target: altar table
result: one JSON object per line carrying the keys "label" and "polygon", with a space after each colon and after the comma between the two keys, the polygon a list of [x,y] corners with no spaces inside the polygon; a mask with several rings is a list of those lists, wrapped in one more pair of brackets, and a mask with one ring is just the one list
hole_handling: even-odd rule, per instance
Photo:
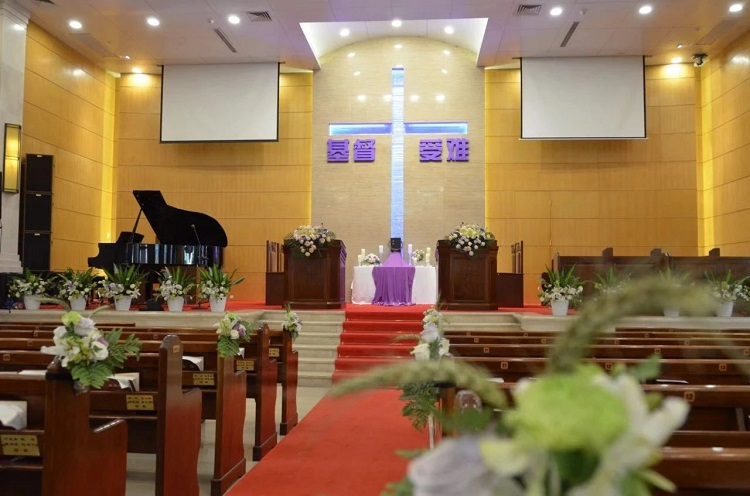
{"label": "altar table", "polygon": [[[435,304],[437,300],[437,274],[436,267],[432,266],[416,266],[414,275],[411,294],[411,303],[418,304]],[[373,266],[355,266],[353,272],[351,300],[352,304],[372,304],[376,292],[375,283],[373,277]]]}

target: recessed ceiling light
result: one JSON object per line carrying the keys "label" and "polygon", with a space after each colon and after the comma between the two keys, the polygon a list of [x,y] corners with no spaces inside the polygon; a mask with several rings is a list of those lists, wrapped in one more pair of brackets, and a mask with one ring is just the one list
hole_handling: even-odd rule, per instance
{"label": "recessed ceiling light", "polygon": [[651,13],[652,11],[653,10],[651,5],[644,5],[640,7],[638,11],[640,14],[645,15]]}
{"label": "recessed ceiling light", "polygon": [[399,19],[394,19],[391,23],[392,27],[396,28],[401,27],[402,23],[403,22]]}
{"label": "recessed ceiling light", "polygon": [[449,50],[445,49],[444,51],[443,49],[443,54],[447,56],[450,55],[451,52]]}
{"label": "recessed ceiling light", "polygon": [[75,68],[73,71],[73,75],[79,77],[83,75],[84,73],[84,71],[83,70],[79,68]]}
{"label": "recessed ceiling light", "polygon": [[683,48],[684,45],[682,43],[678,43],[680,44],[677,44],[677,47],[678,49]]}
{"label": "recessed ceiling light", "polygon": [[448,70],[447,69],[443,69],[441,70],[442,74],[448,74]]}
{"label": "recessed ceiling light", "polygon": [[76,20],[70,20],[68,23],[69,27],[70,27],[73,29],[80,29],[82,28],[82,24],[80,21]]}
{"label": "recessed ceiling light", "polygon": [[398,43],[400,44],[396,44],[395,43],[394,48],[398,50],[402,48],[402,44]]}
{"label": "recessed ceiling light", "polygon": [[142,69],[138,67],[133,67],[132,70],[133,73],[138,74],[142,74]]}
{"label": "recessed ceiling light", "polygon": [[227,19],[229,23],[234,24],[239,24],[240,22],[240,18],[238,15],[232,14],[230,15],[229,15]]}
{"label": "recessed ceiling light", "polygon": [[14,25],[13,23],[13,28],[17,31],[23,31],[26,29],[21,24],[15,23]]}
{"label": "recessed ceiling light", "polygon": [[150,26],[155,27],[160,25],[160,22],[158,18],[151,16],[152,17],[148,17],[146,21]]}
{"label": "recessed ceiling light", "polygon": [[124,55],[123,57],[125,60],[129,60],[132,58],[128,55]]}
{"label": "recessed ceiling light", "polygon": [[671,59],[671,63],[676,64],[678,64],[682,62],[682,58],[680,57],[675,57]]}
{"label": "recessed ceiling light", "polygon": [[356,71],[352,74],[355,76],[359,76],[361,73],[360,71]]}
{"label": "recessed ceiling light", "polygon": [[413,102],[417,102],[419,99],[420,98],[419,95],[414,94],[410,96],[410,101]]}
{"label": "recessed ceiling light", "polygon": [[448,25],[444,27],[444,31],[445,33],[450,35],[454,33],[454,28],[455,27]]}
{"label": "recessed ceiling light", "polygon": [[347,57],[351,58],[355,56],[355,52],[349,52],[347,55]]}
{"label": "recessed ceiling light", "polygon": [[364,94],[357,96],[358,101],[362,102],[366,101],[367,98],[366,95],[362,95]]}
{"label": "recessed ceiling light", "polygon": [[341,37],[344,37],[349,36],[350,32],[351,31],[347,28],[342,28],[339,33]]}
{"label": "recessed ceiling light", "polygon": [[554,7],[550,10],[550,15],[554,16],[558,16],[562,14],[563,12],[563,8],[558,6]]}
{"label": "recessed ceiling light", "polygon": [[394,68],[404,68],[404,65],[402,64],[398,64],[394,65]]}
{"label": "recessed ceiling light", "polygon": [[443,102],[445,100],[445,96],[443,94],[439,94],[434,98],[439,102]]}
{"label": "recessed ceiling light", "polygon": [[743,4],[739,3],[736,3],[729,6],[729,12],[735,13],[743,10]]}

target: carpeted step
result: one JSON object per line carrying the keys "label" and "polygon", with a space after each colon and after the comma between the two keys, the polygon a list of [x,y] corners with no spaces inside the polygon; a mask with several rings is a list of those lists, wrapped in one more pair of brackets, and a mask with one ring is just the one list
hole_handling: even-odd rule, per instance
{"label": "carpeted step", "polygon": [[406,333],[404,332],[419,333],[422,329],[422,325],[421,321],[407,322],[377,320],[372,321],[345,321],[343,324],[343,332],[397,332]]}
{"label": "carpeted step", "polygon": [[338,358],[347,357],[369,357],[373,358],[402,357],[411,357],[410,353],[415,346],[411,344],[368,345],[340,345],[338,348]]}
{"label": "carpeted step", "polygon": [[395,357],[338,357],[336,361],[336,371],[365,371],[380,366],[398,363],[402,360],[412,360],[412,358],[402,357],[403,358]]}
{"label": "carpeted step", "polygon": [[419,334],[416,332],[390,333],[387,332],[345,332],[340,335],[340,344],[364,344],[383,345],[393,343],[402,344],[406,343],[412,346],[416,344],[416,339],[408,339],[401,341],[394,341],[398,336],[413,335]]}

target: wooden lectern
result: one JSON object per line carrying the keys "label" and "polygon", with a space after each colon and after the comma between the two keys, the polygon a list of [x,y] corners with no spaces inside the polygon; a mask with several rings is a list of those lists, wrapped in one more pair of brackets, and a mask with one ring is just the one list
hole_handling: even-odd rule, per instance
{"label": "wooden lectern", "polygon": [[438,284],[439,298],[446,310],[496,310],[498,305],[496,294],[497,254],[498,248],[495,240],[489,243],[487,247],[479,250],[472,256],[459,252],[451,247],[448,240],[439,240],[437,246],[438,270]]}
{"label": "wooden lectern", "polygon": [[290,253],[290,247],[284,243],[283,249],[284,257],[284,303],[295,309],[341,309],[345,302],[345,275],[346,251],[344,243],[340,240],[332,240],[314,256],[306,257]]}

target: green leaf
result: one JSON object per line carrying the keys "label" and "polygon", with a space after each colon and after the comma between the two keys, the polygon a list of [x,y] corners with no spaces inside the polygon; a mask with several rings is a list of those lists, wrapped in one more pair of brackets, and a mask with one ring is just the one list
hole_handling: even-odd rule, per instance
{"label": "green leaf", "polygon": [[627,373],[637,379],[638,381],[643,382],[659,377],[661,368],[660,359],[662,358],[658,355],[652,355],[640,362],[636,365],[628,369]]}
{"label": "green leaf", "polygon": [[397,482],[389,482],[384,490],[381,494],[381,496],[412,496],[414,491],[413,485],[409,479],[405,477],[405,478]]}
{"label": "green leaf", "polygon": [[496,415],[493,409],[489,408],[483,408],[479,410],[472,408],[461,411],[457,411],[450,413],[445,413],[441,412],[438,416],[440,422],[445,429],[449,431],[454,431],[458,434],[481,432],[487,430],[490,425],[495,419]]}
{"label": "green leaf", "polygon": [[580,451],[553,452],[552,455],[558,468],[561,480],[572,485],[578,485],[590,479],[597,467],[600,459],[595,454],[578,450]]}
{"label": "green leaf", "polygon": [[227,336],[220,336],[217,342],[217,351],[220,357],[225,358],[236,356],[239,352],[239,345],[237,341],[233,340]]}
{"label": "green leaf", "polygon": [[437,412],[437,402],[439,398],[439,390],[431,383],[415,383],[406,385],[402,389],[402,394],[399,399],[407,402],[402,409],[402,414],[410,419],[415,429],[422,430],[426,426],[429,416]]}

